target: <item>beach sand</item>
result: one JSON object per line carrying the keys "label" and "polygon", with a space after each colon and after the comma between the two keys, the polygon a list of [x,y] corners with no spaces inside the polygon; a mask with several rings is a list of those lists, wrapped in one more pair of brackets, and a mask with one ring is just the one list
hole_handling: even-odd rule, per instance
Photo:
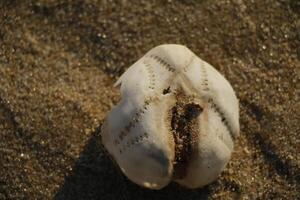
{"label": "beach sand", "polygon": [[[0,199],[198,199],[296,199],[300,197],[300,14],[300,2],[295,0],[248,1],[244,0],[200,0],[127,1],[91,0],[69,1],[39,0],[32,1],[0,0]],[[241,135],[237,140],[232,158],[226,169],[215,182],[203,188],[192,190],[185,189],[174,183],[159,191],[153,191],[142,188],[129,181],[103,151],[100,144],[100,127],[107,113],[120,98],[118,89],[113,87],[114,83],[127,68],[153,47],[167,43],[184,44],[200,57],[214,66],[230,81],[240,101],[240,113]]]}

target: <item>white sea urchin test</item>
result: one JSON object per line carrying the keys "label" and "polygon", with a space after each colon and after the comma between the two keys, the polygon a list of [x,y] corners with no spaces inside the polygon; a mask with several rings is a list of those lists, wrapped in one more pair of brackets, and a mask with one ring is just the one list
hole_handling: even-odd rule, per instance
{"label": "white sea urchin test", "polygon": [[172,180],[188,188],[197,188],[210,183],[216,179],[230,159],[234,141],[239,134],[239,116],[238,101],[230,84],[219,72],[210,65],[199,58],[187,48],[180,45],[168,44],[155,47],[135,63],[121,76],[115,85],[120,86],[122,99],[109,113],[103,125],[101,134],[103,144],[126,176],[134,182],[142,186],[153,189],[159,189],[164,187]]}

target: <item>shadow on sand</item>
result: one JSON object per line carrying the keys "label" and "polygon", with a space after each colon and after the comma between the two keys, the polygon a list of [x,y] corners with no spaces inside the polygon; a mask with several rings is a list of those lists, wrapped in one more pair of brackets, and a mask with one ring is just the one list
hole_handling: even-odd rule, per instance
{"label": "shadow on sand", "polygon": [[85,199],[99,199],[103,200],[108,199],[112,200],[129,199],[203,199],[207,199],[210,192],[208,187],[204,187],[203,189],[191,190],[185,189],[173,183],[163,189],[158,191],[145,189],[140,187],[129,181],[126,177],[122,175],[120,171],[110,159],[104,151],[99,143],[100,139],[99,134],[99,128],[91,137],[88,141],[78,160],[74,163],[73,170],[66,178],[63,184],[55,195],[53,199],[58,200]]}
{"label": "shadow on sand", "polygon": [[[252,134],[245,134],[246,138],[253,143],[255,143],[260,150],[263,156],[265,163],[269,165],[274,171],[278,175],[284,179],[290,184],[294,184],[299,185],[300,183],[300,171],[299,167],[292,165],[290,161],[279,155],[278,152],[279,147],[273,144],[272,143],[272,138],[268,134],[259,132],[254,130]],[[256,120],[259,125],[265,129],[268,129],[268,121],[272,120],[273,116],[272,113],[263,111],[259,105],[252,103],[242,98],[241,104],[250,116]],[[268,118],[267,122],[262,121],[263,118]],[[243,123],[243,124],[247,125],[247,122]]]}

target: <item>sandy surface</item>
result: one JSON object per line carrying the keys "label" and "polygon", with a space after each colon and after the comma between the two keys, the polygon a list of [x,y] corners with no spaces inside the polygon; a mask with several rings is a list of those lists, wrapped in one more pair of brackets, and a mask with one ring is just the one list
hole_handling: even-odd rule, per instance
{"label": "sandy surface", "polygon": [[[39,0],[33,1],[0,0],[0,199],[185,199],[297,199],[300,195],[300,68],[300,2],[296,0],[270,0],[266,1],[252,0],[234,0],[130,1],[122,0],[117,4],[108,0],[89,0],[67,1]],[[99,143],[99,128],[107,112],[119,99],[118,91],[111,86],[125,70],[151,48],[162,43],[179,43],[187,46],[203,59],[215,66],[232,84],[240,100],[241,128],[241,135],[235,147],[235,151],[227,168],[214,183],[204,188],[195,190],[187,190],[173,184],[160,191],[152,191],[141,188],[130,182],[124,177],[101,149]]]}

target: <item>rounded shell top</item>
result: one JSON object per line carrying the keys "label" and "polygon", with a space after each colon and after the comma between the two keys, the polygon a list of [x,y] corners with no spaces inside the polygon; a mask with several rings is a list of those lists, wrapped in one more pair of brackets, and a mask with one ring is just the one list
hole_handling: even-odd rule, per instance
{"label": "rounded shell top", "polygon": [[173,180],[186,187],[193,188],[204,186],[216,179],[229,160],[233,147],[233,141],[239,134],[239,118],[238,101],[230,84],[221,74],[210,65],[199,58],[185,46],[172,44],[157,46],[151,50],[129,68],[117,81],[116,86],[120,86],[122,100],[109,112],[102,128],[102,141],[105,147],[116,161],[125,175],[134,182],[142,186],[153,189],[160,189]]}

